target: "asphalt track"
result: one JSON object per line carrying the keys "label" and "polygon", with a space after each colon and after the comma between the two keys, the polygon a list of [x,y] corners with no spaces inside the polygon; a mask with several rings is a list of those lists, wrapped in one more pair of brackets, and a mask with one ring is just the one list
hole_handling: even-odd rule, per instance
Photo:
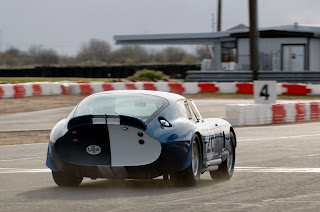
{"label": "asphalt track", "polygon": [[[160,178],[152,180],[130,180],[120,181],[98,180],[86,180],[77,188],[61,188],[56,186],[52,179],[50,171],[45,167],[45,160],[47,145],[43,144],[0,146],[0,211],[121,211],[248,211],[319,211],[320,205],[320,122],[309,123],[252,127],[244,127],[236,128],[238,143],[236,159],[236,167],[234,175],[230,181],[213,181],[207,173],[201,176],[199,183],[193,187],[174,187],[170,181],[165,181]],[[205,105],[200,111],[206,116],[204,110],[212,110]]]}
{"label": "asphalt track", "polygon": [[[51,130],[54,125],[60,120],[68,116],[68,114],[72,111],[73,107],[63,107],[65,108],[60,108],[40,111],[21,113],[5,115],[0,115],[0,132],[20,131],[39,130]],[[250,99],[194,99],[196,104],[204,119],[205,118],[213,118],[211,117],[226,118],[225,109],[225,105],[230,104],[245,104],[254,103],[254,101]],[[288,100],[281,100],[277,102],[288,102]]]}

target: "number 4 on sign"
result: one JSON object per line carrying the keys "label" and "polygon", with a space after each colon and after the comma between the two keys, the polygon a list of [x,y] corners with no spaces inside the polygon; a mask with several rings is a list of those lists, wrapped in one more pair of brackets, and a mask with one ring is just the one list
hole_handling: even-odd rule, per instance
{"label": "number 4 on sign", "polygon": [[254,81],[254,95],[255,103],[258,104],[272,104],[276,102],[277,94],[276,88],[277,86],[276,81]]}
{"label": "number 4 on sign", "polygon": [[268,85],[267,84],[263,86],[260,92],[260,96],[263,97],[265,97],[265,100],[268,100],[269,96],[270,96],[268,92]]}

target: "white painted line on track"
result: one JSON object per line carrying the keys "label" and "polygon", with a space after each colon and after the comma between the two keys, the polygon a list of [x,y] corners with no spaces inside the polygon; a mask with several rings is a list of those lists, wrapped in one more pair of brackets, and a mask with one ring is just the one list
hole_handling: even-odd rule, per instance
{"label": "white painted line on track", "polygon": [[0,168],[0,174],[4,174],[21,173],[44,173],[51,172],[51,170],[47,168],[48,169],[27,169],[11,168]]}
{"label": "white painted line on track", "polygon": [[25,144],[21,144],[7,145],[0,145],[0,148],[9,147],[25,146],[35,145],[39,145],[48,144],[48,142],[44,142],[42,143],[37,143]]}
{"label": "white painted line on track", "polygon": [[262,138],[246,139],[242,139],[236,140],[240,142],[243,141],[253,141],[268,140],[283,139],[297,138],[310,137],[316,136],[320,136],[320,134],[307,134],[309,135],[305,135],[291,136],[278,137]]}
{"label": "white painted line on track", "polygon": [[298,158],[303,157],[303,158],[307,157],[311,157],[320,156],[320,154],[310,154],[308,155],[294,156],[288,157],[291,158]]}
{"label": "white painted line on track", "polygon": [[[281,167],[235,167],[235,171],[238,172],[253,172],[272,173],[320,173],[320,168],[299,168]],[[52,171],[48,168],[44,169],[31,169],[13,168],[0,168],[0,174],[4,174],[21,173],[47,173]]]}
{"label": "white painted line on track", "polygon": [[320,168],[299,168],[281,167],[235,167],[235,171],[240,172],[256,172],[273,173],[320,173]]}
{"label": "white painted line on track", "polygon": [[14,159],[0,160],[0,162],[8,162],[12,161],[27,160],[42,159],[45,157],[32,157],[30,158],[24,158]]}
{"label": "white painted line on track", "polygon": [[[7,192],[14,191],[27,190],[37,188],[46,188],[49,186],[47,185],[38,185],[40,186],[35,186],[20,188],[14,189],[0,190],[0,192]],[[7,203],[5,204],[9,204],[11,203]],[[15,202],[14,204],[16,204]]]}

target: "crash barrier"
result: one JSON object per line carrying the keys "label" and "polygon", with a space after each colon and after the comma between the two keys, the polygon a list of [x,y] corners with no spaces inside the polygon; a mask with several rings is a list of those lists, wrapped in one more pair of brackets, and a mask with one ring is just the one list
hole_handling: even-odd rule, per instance
{"label": "crash barrier", "polygon": [[320,99],[319,101],[297,102],[289,102],[273,104],[268,104],[264,105],[260,104],[238,104],[226,105],[226,120],[230,122],[231,124],[236,126],[253,125],[259,125],[276,123],[295,122],[314,120],[320,120]]}
{"label": "crash barrier", "polygon": [[69,84],[62,83],[56,82],[40,82],[38,83],[30,83],[8,84],[1,84],[0,87],[0,98],[20,98],[32,96],[49,95],[70,94],[70,89],[68,93]]}
{"label": "crash barrier", "polygon": [[[235,82],[228,83],[226,82],[222,83],[178,82],[105,82],[36,82],[33,83],[0,84],[0,98],[19,98],[31,96],[46,95],[71,94],[77,94],[88,95],[102,91],[117,90],[150,90],[171,92],[179,94],[217,93],[222,93],[253,94],[253,83],[243,83]],[[320,96],[320,84],[299,84],[277,83],[277,95],[316,95]]]}

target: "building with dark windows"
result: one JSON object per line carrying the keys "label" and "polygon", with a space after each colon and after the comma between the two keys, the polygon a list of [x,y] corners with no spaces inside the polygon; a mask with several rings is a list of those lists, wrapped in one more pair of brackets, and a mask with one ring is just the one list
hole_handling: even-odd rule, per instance
{"label": "building with dark windows", "polygon": [[[259,29],[259,42],[260,70],[271,71],[288,71],[292,72],[301,71],[320,71],[320,26],[296,25],[290,25],[262,28]],[[226,31],[207,33],[194,33],[172,34],[131,35],[118,35],[114,36],[116,44],[125,45],[177,45],[208,45],[212,48],[213,58],[213,63],[210,69],[215,70],[249,70],[250,66],[249,35],[249,28],[243,25],[239,25]]]}

